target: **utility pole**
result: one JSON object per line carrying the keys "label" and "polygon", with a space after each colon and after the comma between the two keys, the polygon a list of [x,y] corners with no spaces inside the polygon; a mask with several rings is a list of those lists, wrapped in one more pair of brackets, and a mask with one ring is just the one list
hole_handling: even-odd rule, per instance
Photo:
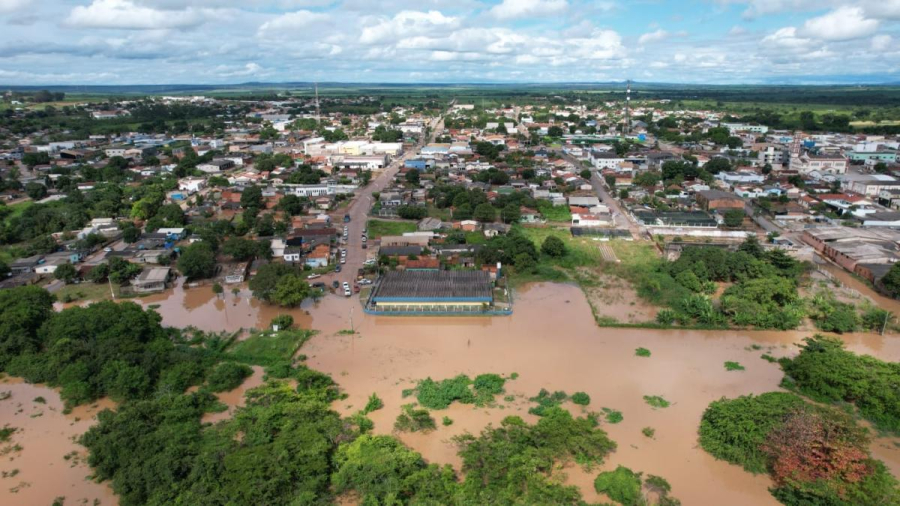
{"label": "utility pole", "polygon": [[318,87],[316,82],[315,85],[315,94],[316,116],[316,120],[317,128],[321,127],[320,126],[320,106],[319,102]]}
{"label": "utility pole", "polygon": [[625,121],[624,132],[626,135],[630,133],[631,129],[630,116],[630,98],[631,100],[630,92],[631,92],[630,88],[631,80],[628,80],[626,90],[625,116]]}
{"label": "utility pole", "polygon": [[890,311],[885,311],[885,318],[884,320],[882,329],[880,334],[883,336],[886,329],[886,326],[890,317],[893,315]]}

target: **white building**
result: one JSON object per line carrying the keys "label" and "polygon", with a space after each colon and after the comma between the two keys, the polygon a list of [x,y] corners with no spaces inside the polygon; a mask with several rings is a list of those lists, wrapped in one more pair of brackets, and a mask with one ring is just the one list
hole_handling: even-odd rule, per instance
{"label": "white building", "polygon": [[809,174],[813,172],[817,172],[824,175],[841,175],[846,173],[848,165],[848,161],[843,155],[823,154],[817,155],[806,153],[798,156],[791,156],[789,169],[798,171],[802,174]]}

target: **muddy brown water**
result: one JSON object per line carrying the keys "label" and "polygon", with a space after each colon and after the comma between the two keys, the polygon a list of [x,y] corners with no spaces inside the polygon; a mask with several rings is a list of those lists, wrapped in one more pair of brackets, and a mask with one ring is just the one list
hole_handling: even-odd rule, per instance
{"label": "muddy brown water", "polygon": [[[601,467],[587,472],[576,466],[566,466],[567,482],[579,486],[587,501],[603,501],[591,486],[598,471],[624,465],[643,473],[661,475],[673,485],[672,494],[687,505],[723,504],[738,505],[777,504],[766,489],[772,484],[765,475],[752,475],[737,467],[713,459],[697,446],[697,431],[703,410],[714,399],[778,390],[782,374],[778,366],[759,358],[765,352],[777,357],[797,354],[796,345],[810,332],[697,331],[597,328],[583,293],[575,286],[560,284],[535,284],[519,288],[512,317],[450,317],[444,318],[376,317],[363,314],[357,300],[330,295],[290,312],[257,303],[244,286],[238,295],[215,296],[209,287],[180,288],[136,301],[144,306],[157,305],[165,325],[192,326],[211,331],[232,331],[242,328],[264,328],[278,314],[291,313],[299,326],[321,331],[302,348],[310,366],[331,374],[350,397],[335,403],[335,409],[346,415],[362,408],[373,391],[383,399],[386,407],[370,414],[377,433],[389,434],[402,405],[415,400],[402,398],[402,391],[424,377],[442,379],[460,374],[519,373],[518,379],[507,382],[507,394],[516,397],[512,402],[499,395],[497,407],[483,408],[457,404],[433,413],[439,427],[431,434],[399,434],[401,439],[431,462],[452,464],[458,471],[461,464],[452,437],[467,432],[478,434],[487,424],[496,424],[509,415],[518,415],[533,423],[537,419],[528,413],[528,399],[542,389],[586,392],[592,397],[588,410],[599,411],[605,406],[623,412],[622,423],[603,426],[619,447]],[[900,338],[861,334],[842,336],[850,350],[892,361],[900,361]],[[871,447],[874,454],[900,476],[900,453],[895,438],[878,438]],[[230,411],[209,417],[209,422],[229,417],[247,389],[260,383],[259,369],[240,389],[219,395]],[[51,473],[63,464],[39,453],[31,461],[33,476]],[[56,487],[103,491],[104,486],[83,482],[86,467],[79,476],[65,477]],[[653,409],[642,400],[644,395],[661,395],[673,404],[666,409]],[[87,426],[69,429],[70,419],[59,416],[57,431],[83,432]],[[736,360],[747,368],[743,372],[727,372],[723,362]],[[644,359],[633,354],[636,347],[650,348],[653,356]],[[645,426],[656,430],[653,440],[640,433]],[[443,415],[454,420],[448,428],[441,425]],[[341,335],[351,324],[358,334]],[[71,494],[46,492],[46,497]],[[576,414],[583,408],[567,405]]]}
{"label": "muddy brown water", "polygon": [[[66,497],[66,504],[94,504],[95,500],[104,505],[118,504],[110,486],[90,481],[91,470],[86,462],[87,450],[74,441],[94,423],[98,411],[115,406],[112,401],[102,400],[88,406],[80,406],[68,414],[63,414],[63,405],[57,392],[45,386],[28,384],[17,378],[5,378],[0,381],[0,395],[9,392],[10,398],[0,401],[0,426],[8,426],[17,428],[9,443],[0,443],[0,470],[5,476],[0,479],[0,505],[50,505],[56,497]],[[12,450],[15,445],[21,446],[21,451]],[[34,401],[43,396],[45,403]]]}

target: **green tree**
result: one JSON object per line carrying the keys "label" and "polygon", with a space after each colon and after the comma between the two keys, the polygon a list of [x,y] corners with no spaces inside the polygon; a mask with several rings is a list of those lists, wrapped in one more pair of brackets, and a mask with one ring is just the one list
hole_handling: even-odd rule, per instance
{"label": "green tree", "polygon": [[216,263],[215,254],[209,244],[204,241],[189,245],[184,249],[178,261],[178,267],[182,274],[191,279],[199,279],[212,277],[215,273],[216,267]]}
{"label": "green tree", "polygon": [[77,271],[74,265],[69,263],[65,263],[58,266],[54,272],[54,276],[57,280],[61,280],[68,284],[75,280],[77,276]]}
{"label": "green tree", "polygon": [[246,209],[250,208],[261,209],[263,206],[263,202],[262,191],[260,187],[254,185],[244,188],[242,192],[240,201],[242,208]]}
{"label": "green tree", "polygon": [[279,280],[283,277],[299,274],[295,267],[281,263],[269,263],[260,267],[256,275],[251,278],[249,285],[254,297],[267,302],[271,301]]}
{"label": "green tree", "polygon": [[885,275],[880,281],[881,286],[894,298],[900,298],[900,263],[894,263]]}
{"label": "green tree", "polygon": [[25,185],[25,191],[29,198],[33,200],[38,200],[42,199],[47,196],[48,192],[46,186],[40,183],[30,182]]}
{"label": "green tree", "polygon": [[311,295],[311,289],[307,281],[297,274],[283,276],[279,279],[271,296],[271,302],[275,303],[283,307],[292,307],[300,305],[303,301]]}
{"label": "green tree", "polygon": [[473,218],[478,221],[484,223],[494,222],[496,219],[496,210],[491,204],[487,203],[483,203],[476,206],[473,213]]}
{"label": "green tree", "polygon": [[406,173],[405,178],[406,182],[414,186],[418,186],[420,179],[420,175],[418,169],[411,169]]}
{"label": "green tree", "polygon": [[740,209],[730,209],[724,212],[724,223],[726,227],[733,228],[737,228],[741,226],[743,222],[745,215],[744,211]]}
{"label": "green tree", "polygon": [[551,235],[545,239],[541,246],[541,252],[546,255],[557,258],[565,256],[567,252],[566,244],[559,238]]}
{"label": "green tree", "polygon": [[238,237],[231,237],[222,246],[221,252],[239,261],[245,261],[254,258],[259,250],[258,242],[252,240]]}
{"label": "green tree", "polygon": [[503,222],[509,224],[513,223],[517,223],[521,218],[521,213],[519,205],[511,203],[503,207],[501,211],[501,218]]}

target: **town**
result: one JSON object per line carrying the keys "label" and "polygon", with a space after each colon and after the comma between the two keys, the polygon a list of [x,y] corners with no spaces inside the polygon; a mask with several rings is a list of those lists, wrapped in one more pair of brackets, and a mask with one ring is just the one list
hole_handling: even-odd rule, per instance
{"label": "town", "polygon": [[[583,497],[623,504],[681,504],[671,493],[697,504],[711,493],[723,504],[761,504],[810,493],[830,505],[848,489],[864,504],[897,504],[900,457],[895,435],[900,414],[893,387],[900,327],[900,128],[877,107],[882,91],[842,99],[828,108],[778,104],[806,91],[766,89],[777,105],[751,110],[720,90],[659,88],[627,81],[602,87],[420,89],[390,86],[349,89],[314,83],[277,90],[159,92],[93,96],[48,89],[7,91],[0,102],[0,322],[9,335],[0,340],[0,402],[17,395],[5,442],[15,455],[45,445],[73,460],[64,483],[79,483],[73,498],[142,503],[281,504],[302,497],[370,504],[489,504],[574,504]],[[303,481],[306,491],[257,491],[255,485],[224,490],[210,480],[235,480],[228,456],[257,451],[267,473]],[[168,456],[189,449],[199,475],[174,470],[170,489],[147,484],[158,478],[136,456],[116,463],[124,440],[176,470]],[[481,456],[506,451],[497,431],[520,432],[515,452],[547,452],[539,471],[499,472]],[[849,455],[820,491],[807,458],[821,442]],[[36,462],[9,494],[41,501],[56,488],[29,487],[43,466]],[[729,420],[770,431],[735,442]],[[406,456],[417,464],[385,471],[381,463]],[[734,488],[697,483],[698,472],[715,482],[747,480]],[[566,432],[560,447],[541,447],[553,431]],[[647,503],[623,497],[615,483],[621,480]],[[163,433],[169,430],[187,431],[185,446]],[[806,440],[790,432],[829,426]],[[289,464],[277,461],[281,445],[291,445]],[[732,464],[769,476],[759,483]],[[882,431],[864,436],[857,417]],[[257,435],[257,425],[276,424],[273,435]],[[58,435],[41,442],[32,426]],[[328,471],[297,470],[310,461]],[[289,428],[299,418],[309,435]],[[168,419],[191,420],[174,430]],[[4,479],[21,471],[3,467]]]}

